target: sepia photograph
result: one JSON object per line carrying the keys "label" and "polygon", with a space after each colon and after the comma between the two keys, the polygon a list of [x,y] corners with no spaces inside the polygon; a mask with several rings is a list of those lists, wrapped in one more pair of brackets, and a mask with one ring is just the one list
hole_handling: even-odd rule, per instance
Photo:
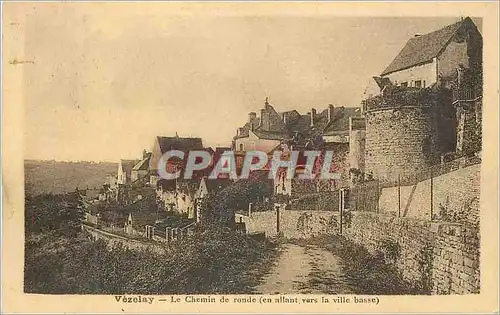
{"label": "sepia photograph", "polygon": [[[16,105],[3,99],[3,109],[17,107],[22,126],[7,123],[19,133],[22,177],[15,186],[24,203],[16,206],[20,222],[6,221],[10,174],[3,178],[3,226],[11,223],[23,244],[20,250],[21,294],[32,296],[108,296],[107,302],[121,305],[182,305],[233,304],[266,304],[309,307],[312,312],[315,305],[377,305],[387,296],[479,296],[484,293],[484,251],[498,254],[497,247],[484,248],[484,238],[496,238],[495,229],[485,235],[484,224],[498,225],[496,195],[487,210],[483,206],[485,175],[496,188],[496,160],[485,170],[483,160],[498,144],[486,145],[482,135],[496,133],[496,126],[485,127],[483,120],[485,109],[484,47],[498,45],[498,38],[490,41],[484,16],[471,14],[357,16],[316,14],[238,14],[206,7],[203,15],[169,8],[168,4],[47,2],[4,5],[3,32],[10,34],[10,47],[4,39],[3,66],[17,74]],[[489,211],[490,219],[484,222],[484,211]]]}

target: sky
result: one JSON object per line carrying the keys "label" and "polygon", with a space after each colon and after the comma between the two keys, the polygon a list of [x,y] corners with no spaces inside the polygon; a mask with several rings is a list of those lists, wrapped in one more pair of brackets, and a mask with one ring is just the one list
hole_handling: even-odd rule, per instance
{"label": "sky", "polygon": [[34,61],[23,65],[24,137],[25,159],[111,161],[140,157],[143,149],[151,149],[155,136],[202,137],[205,146],[229,146],[237,128],[245,123],[250,111],[259,112],[267,96],[277,111],[295,109],[304,113],[315,107],[319,112],[331,104],[338,106],[358,106],[369,79],[383,70],[397,54],[410,37],[435,30],[458,21],[459,17],[433,18],[353,18],[329,16],[295,16],[279,15],[251,16],[206,14],[202,16],[173,14],[168,10],[117,10],[115,6],[107,5],[91,10],[83,6],[52,4],[30,8],[24,20],[24,60]]}

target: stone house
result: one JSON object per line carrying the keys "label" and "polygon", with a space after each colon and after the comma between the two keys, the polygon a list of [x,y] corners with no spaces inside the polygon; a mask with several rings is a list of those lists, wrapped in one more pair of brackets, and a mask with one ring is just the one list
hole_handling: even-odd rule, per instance
{"label": "stone house", "polygon": [[145,179],[148,183],[149,181],[149,162],[151,157],[151,153],[144,150],[142,160],[136,164],[134,166],[131,171],[131,181],[134,182]]}
{"label": "stone house", "polygon": [[[150,184],[155,186],[159,178],[158,171],[158,163],[163,154],[170,150],[178,150],[187,153],[191,150],[203,150],[202,138],[185,138],[181,137],[177,136],[171,137],[164,137],[160,136],[156,137],[154,142],[153,147],[149,161]],[[173,159],[171,159],[166,167],[182,168],[183,164],[182,162],[177,162]]]}
{"label": "stone house", "polygon": [[396,86],[422,88],[429,87],[441,81],[446,81],[455,76],[461,71],[459,66],[472,71],[474,76],[478,76],[482,65],[482,37],[476,26],[471,18],[467,17],[451,25],[424,35],[416,35],[408,40],[406,44],[396,57],[385,69],[380,76],[382,78],[388,78],[392,84]]}
{"label": "stone house", "polygon": [[480,151],[481,143],[482,73],[482,37],[472,19],[466,18],[433,32],[411,38],[395,58],[378,77],[373,77],[380,89],[378,95],[367,93],[368,98],[363,101],[364,126],[357,131],[359,141],[365,133],[365,157],[364,166],[366,173],[384,182],[394,183],[400,180],[411,184],[419,176],[429,171],[430,166],[438,164],[446,157],[455,157]]}
{"label": "stone house", "polygon": [[170,180],[160,179],[157,183],[157,189],[156,191],[157,199],[160,208],[162,208],[166,211],[171,211],[186,215],[187,218],[191,219],[195,219],[195,195],[200,181],[196,179],[186,180],[182,179],[176,180]]}

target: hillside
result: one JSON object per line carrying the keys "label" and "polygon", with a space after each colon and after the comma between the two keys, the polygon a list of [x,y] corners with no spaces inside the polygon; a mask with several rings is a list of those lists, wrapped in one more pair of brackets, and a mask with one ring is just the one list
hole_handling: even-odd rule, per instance
{"label": "hillside", "polygon": [[76,187],[87,188],[102,187],[108,175],[112,174],[116,174],[118,165],[117,163],[102,162],[101,163],[93,162],[64,162],[52,161],[24,160],[25,174],[25,189],[27,194],[36,195],[44,193],[55,193],[55,194],[74,191]]}

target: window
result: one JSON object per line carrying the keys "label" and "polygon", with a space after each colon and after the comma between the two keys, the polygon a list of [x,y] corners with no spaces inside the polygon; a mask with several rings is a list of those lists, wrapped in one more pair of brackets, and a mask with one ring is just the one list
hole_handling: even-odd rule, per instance
{"label": "window", "polygon": [[426,88],[426,82],[427,81],[423,80],[423,88]]}
{"label": "window", "polygon": [[408,87],[408,82],[401,82],[401,87]]}
{"label": "window", "polygon": [[416,88],[422,88],[422,81],[420,80],[416,80],[418,81],[414,81],[416,82],[414,83]]}
{"label": "window", "polygon": [[244,150],[244,146],[242,142],[239,146],[239,150],[242,151]]}

